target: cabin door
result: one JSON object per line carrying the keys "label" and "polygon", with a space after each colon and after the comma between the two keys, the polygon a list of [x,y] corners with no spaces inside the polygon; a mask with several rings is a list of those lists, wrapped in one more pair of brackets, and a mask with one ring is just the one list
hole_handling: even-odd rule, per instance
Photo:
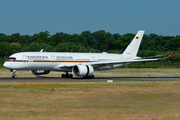
{"label": "cabin door", "polygon": [[93,55],[91,59],[92,59],[92,62],[95,62],[95,57]]}
{"label": "cabin door", "polygon": [[55,56],[51,56],[51,63],[54,63],[55,61]]}
{"label": "cabin door", "polygon": [[27,63],[28,61],[28,57],[24,55],[23,56],[23,63]]}

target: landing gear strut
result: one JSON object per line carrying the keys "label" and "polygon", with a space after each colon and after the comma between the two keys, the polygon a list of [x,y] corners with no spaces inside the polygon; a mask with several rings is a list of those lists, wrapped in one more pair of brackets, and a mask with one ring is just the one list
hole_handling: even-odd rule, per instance
{"label": "landing gear strut", "polygon": [[16,79],[17,77],[15,74],[16,70],[13,70],[13,73],[12,78]]}
{"label": "landing gear strut", "polygon": [[62,74],[61,77],[64,78],[73,78],[73,75],[68,73],[67,71],[66,74]]}

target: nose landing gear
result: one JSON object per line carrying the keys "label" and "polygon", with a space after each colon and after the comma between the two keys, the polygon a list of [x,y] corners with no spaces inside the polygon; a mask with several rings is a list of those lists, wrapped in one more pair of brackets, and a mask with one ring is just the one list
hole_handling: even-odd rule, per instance
{"label": "nose landing gear", "polygon": [[16,79],[17,77],[15,74],[16,70],[12,70],[13,73],[12,78]]}

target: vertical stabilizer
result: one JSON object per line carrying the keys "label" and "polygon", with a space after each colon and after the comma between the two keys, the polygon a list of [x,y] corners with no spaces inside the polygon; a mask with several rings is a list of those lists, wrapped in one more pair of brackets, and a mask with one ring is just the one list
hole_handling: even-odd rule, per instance
{"label": "vertical stabilizer", "polygon": [[131,42],[128,46],[123,53],[125,55],[127,55],[136,56],[139,49],[140,44],[142,40],[142,38],[144,34],[144,30],[142,30],[138,31],[138,32]]}

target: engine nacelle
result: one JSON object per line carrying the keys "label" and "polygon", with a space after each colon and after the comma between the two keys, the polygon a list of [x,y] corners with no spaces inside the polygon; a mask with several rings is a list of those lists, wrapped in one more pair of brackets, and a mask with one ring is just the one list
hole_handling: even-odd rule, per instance
{"label": "engine nacelle", "polygon": [[34,75],[39,75],[46,74],[50,73],[50,70],[30,70],[30,72]]}
{"label": "engine nacelle", "polygon": [[93,74],[94,70],[94,68],[92,66],[88,65],[75,65],[72,69],[72,73],[77,76],[88,76]]}

